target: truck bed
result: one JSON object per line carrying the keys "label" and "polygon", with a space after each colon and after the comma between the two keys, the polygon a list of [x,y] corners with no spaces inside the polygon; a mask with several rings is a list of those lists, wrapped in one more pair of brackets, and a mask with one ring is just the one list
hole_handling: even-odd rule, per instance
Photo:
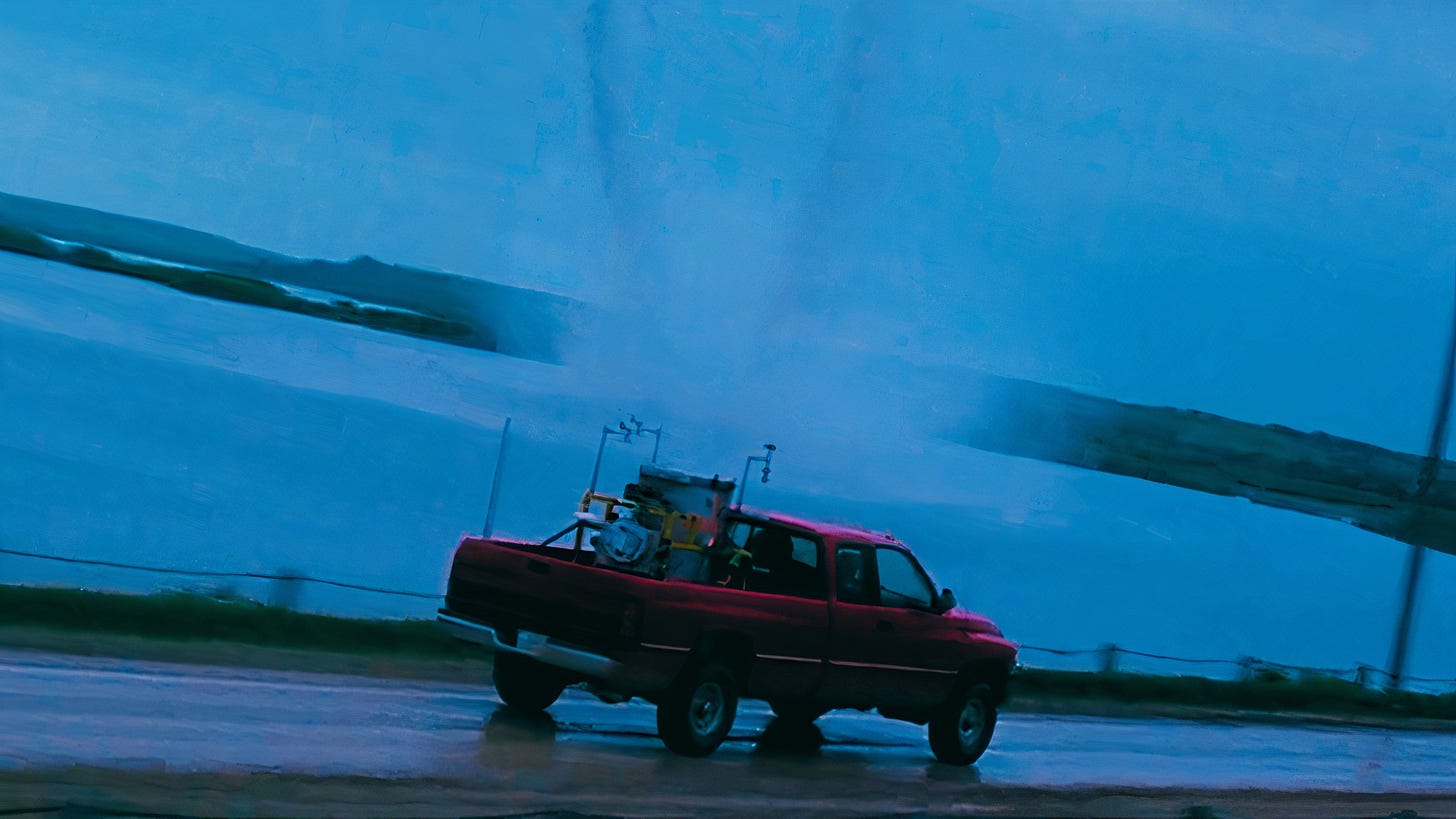
{"label": "truck bed", "polygon": [[469,538],[462,540],[449,581],[445,606],[453,613],[506,629],[523,629],[590,646],[603,647],[620,642],[619,629],[622,609],[628,601],[640,598],[640,584],[661,582],[645,576],[631,575],[593,565],[595,555],[591,550],[510,540]]}
{"label": "truck bed", "polygon": [[[756,654],[769,658],[760,664],[765,672],[782,663],[790,668],[770,673],[755,673],[747,682],[748,691],[809,690],[817,680],[828,637],[828,602],[779,596],[646,576],[593,565],[593,552],[522,542],[466,537],[455,557],[444,613],[490,626],[507,645],[515,645],[513,631],[533,632],[570,647],[595,653],[622,664],[631,680],[617,680],[639,694],[668,685],[703,635],[726,631],[750,638],[745,664]],[[639,622],[623,623],[628,612],[637,612]]]}

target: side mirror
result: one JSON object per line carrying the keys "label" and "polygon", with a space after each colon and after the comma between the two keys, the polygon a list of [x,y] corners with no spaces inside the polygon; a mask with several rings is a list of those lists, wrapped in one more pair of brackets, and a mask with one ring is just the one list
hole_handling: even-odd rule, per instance
{"label": "side mirror", "polygon": [[939,614],[949,611],[957,606],[957,601],[954,592],[948,588],[944,588],[941,592],[937,601],[936,608]]}

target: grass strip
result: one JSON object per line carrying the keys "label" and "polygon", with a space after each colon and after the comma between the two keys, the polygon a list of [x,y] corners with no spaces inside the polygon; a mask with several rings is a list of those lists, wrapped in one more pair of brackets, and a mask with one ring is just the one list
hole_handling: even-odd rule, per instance
{"label": "grass strip", "polygon": [[[0,626],[32,627],[86,633],[125,635],[180,641],[217,642],[351,654],[449,660],[487,657],[484,650],[449,637],[433,620],[392,620],[349,618],[303,613],[246,601],[229,601],[182,593],[135,595],[60,588],[0,586]],[[1035,706],[1041,703],[1111,703],[1312,714],[1340,717],[1408,717],[1456,721],[1456,692],[1441,694],[1374,690],[1326,675],[1294,678],[1266,670],[1249,680],[1220,680],[1198,677],[1022,669],[1012,680],[1009,706]]]}
{"label": "grass strip", "polygon": [[1336,716],[1400,716],[1449,720],[1456,719],[1456,692],[1437,695],[1416,692],[1370,689],[1336,677],[1313,675],[1297,678],[1266,670],[1247,680],[1221,680],[1199,677],[1023,669],[1012,681],[1011,701],[1079,700],[1144,704],[1153,703],[1196,707],[1308,713]]}
{"label": "grass strip", "polygon": [[454,659],[483,656],[481,650],[448,636],[433,620],[388,620],[349,618],[303,613],[247,601],[226,601],[193,594],[132,595],[72,589],[0,586],[0,626],[25,626],[83,632],[130,635],[184,641],[212,641],[335,652]]}

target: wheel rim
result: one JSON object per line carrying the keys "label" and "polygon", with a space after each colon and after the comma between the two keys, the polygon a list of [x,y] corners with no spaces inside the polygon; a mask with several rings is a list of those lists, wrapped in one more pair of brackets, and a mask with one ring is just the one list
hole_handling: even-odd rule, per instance
{"label": "wheel rim", "polygon": [[974,747],[985,729],[986,717],[984,708],[981,702],[975,698],[971,698],[966,702],[961,711],[957,723],[958,734],[962,748],[968,750]]}
{"label": "wheel rim", "polygon": [[700,736],[707,736],[717,731],[723,719],[725,700],[723,689],[717,682],[706,682],[698,687],[693,696],[690,706],[690,723],[695,733]]}

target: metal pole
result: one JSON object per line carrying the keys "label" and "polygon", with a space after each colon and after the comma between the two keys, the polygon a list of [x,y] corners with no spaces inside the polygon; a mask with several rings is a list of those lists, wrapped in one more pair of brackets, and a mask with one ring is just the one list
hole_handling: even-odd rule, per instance
{"label": "metal pole", "polygon": [[632,433],[638,436],[651,435],[654,439],[654,447],[651,461],[654,465],[657,460],[663,426],[661,425],[654,429],[645,429],[643,422],[639,421],[633,413],[627,425],[621,427],[627,433],[623,441],[629,440]]}
{"label": "metal pole", "polygon": [[761,461],[764,465],[762,482],[767,484],[772,455],[776,450],[776,446],[772,444],[764,444],[765,455],[759,456],[750,456],[746,458],[743,476],[738,488],[738,501],[736,505],[741,507],[745,496],[748,471],[752,463]]}
{"label": "metal pole", "polygon": [[501,433],[496,465],[492,481],[486,518],[483,531],[483,536],[488,537],[492,534],[500,487],[505,453],[507,445],[508,435],[512,420],[511,417],[506,417]]}
{"label": "metal pole", "polygon": [[[1426,457],[1413,496],[1420,497],[1425,495],[1434,481],[1445,455],[1449,431],[1450,412],[1453,399],[1453,388],[1456,384],[1456,311],[1454,311],[1442,381]],[[1406,564],[1401,611],[1393,641],[1389,673],[1392,686],[1398,688],[1403,677],[1415,607],[1426,550],[1423,546],[1411,545]]]}
{"label": "metal pole", "polygon": [[1389,673],[1391,686],[1399,688],[1403,677],[1417,593],[1426,550],[1425,547],[1413,545],[1409,548],[1404,579],[1402,604],[1392,650]]}
{"label": "metal pole", "polygon": [[612,430],[604,425],[602,429],[602,434],[591,477],[589,484],[588,493],[594,493],[597,485],[598,478],[606,441],[609,434],[612,434]]}

